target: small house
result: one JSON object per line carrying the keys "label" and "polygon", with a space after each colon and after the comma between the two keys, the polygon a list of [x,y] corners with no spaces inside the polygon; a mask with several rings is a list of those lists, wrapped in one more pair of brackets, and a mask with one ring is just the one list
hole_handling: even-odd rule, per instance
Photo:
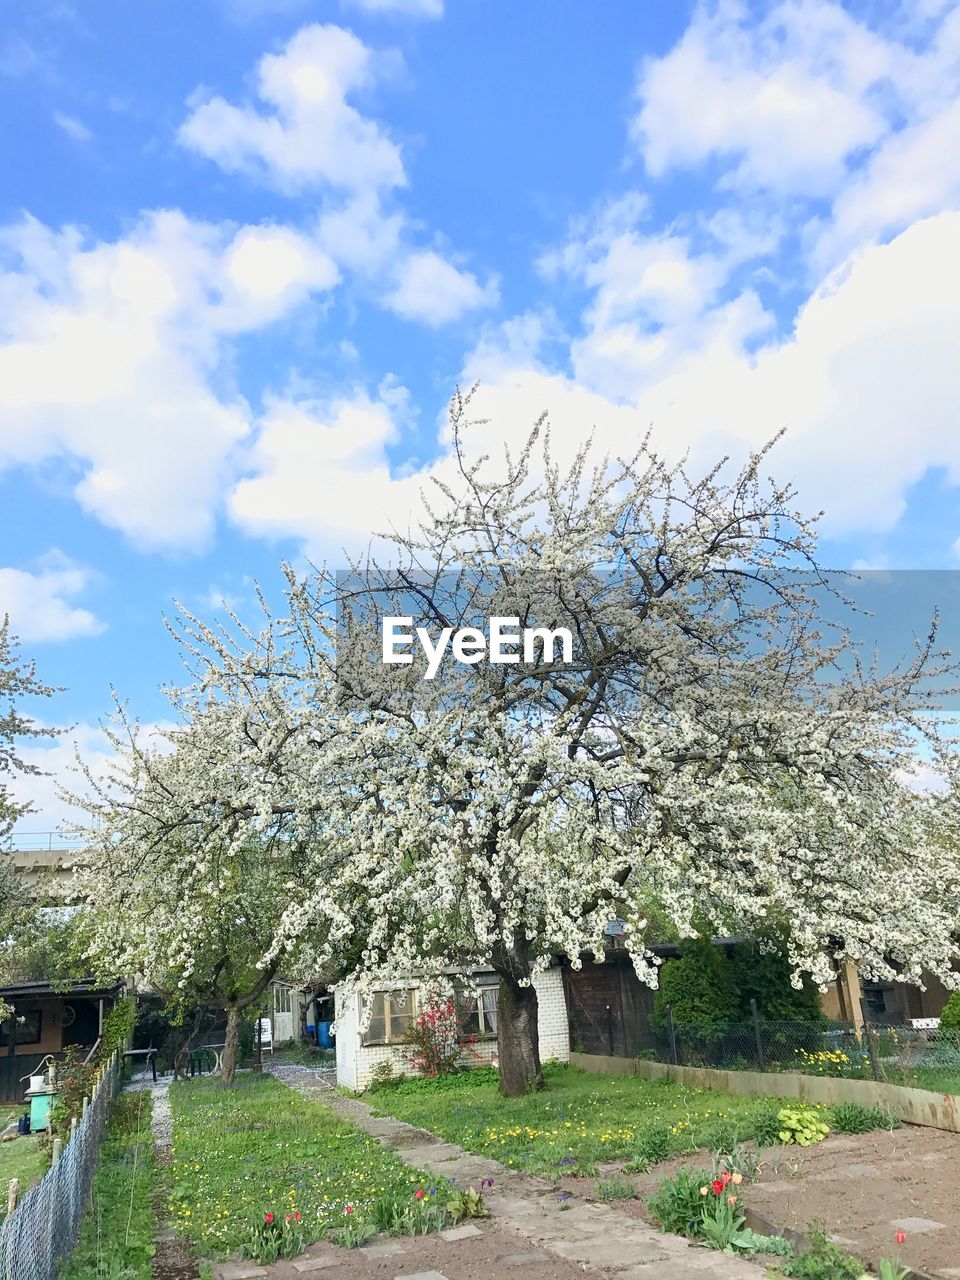
{"label": "small house", "polygon": [[[406,1038],[412,1022],[421,1011],[421,980],[412,978],[400,986],[375,990],[364,1030],[365,999],[356,992],[341,996],[336,990],[336,1060],[338,1085],[357,1092],[365,1090],[375,1077],[376,1070],[388,1062],[397,1074],[412,1072]],[[465,984],[471,993],[467,1003],[464,1031],[477,1039],[464,1065],[489,1063],[497,1055],[497,998],[500,978],[492,971],[475,971]],[[560,969],[553,967],[533,979],[538,998],[540,1055],[542,1060],[554,1059],[566,1062],[569,1058],[569,1039],[567,1015]]]}
{"label": "small house", "polygon": [[20,1103],[27,1085],[24,1077],[34,1074],[48,1054],[58,1059],[69,1046],[76,1046],[85,1058],[95,1049],[101,1038],[105,1016],[125,991],[125,983],[104,984],[91,979],[75,981],[58,988],[43,980],[0,986],[0,999],[13,1008],[13,1015],[0,1025],[0,1101]]}

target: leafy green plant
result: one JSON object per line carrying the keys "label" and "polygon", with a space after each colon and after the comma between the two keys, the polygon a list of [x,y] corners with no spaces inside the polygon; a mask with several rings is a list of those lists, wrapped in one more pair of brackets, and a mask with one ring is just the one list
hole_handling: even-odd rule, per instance
{"label": "leafy green plant", "polygon": [[705,1169],[693,1170],[680,1170],[676,1175],[662,1180],[657,1191],[648,1200],[648,1209],[664,1231],[694,1237],[698,1234],[704,1211],[704,1198],[701,1194],[701,1188],[711,1182],[712,1175]]}
{"label": "leafy green plant", "polygon": [[830,1127],[815,1109],[800,1107],[787,1107],[780,1110],[778,1114],[780,1125],[778,1136],[782,1143],[809,1146],[821,1141],[827,1137],[830,1131]]}
{"label": "leafy green plant", "polygon": [[822,1226],[816,1225],[810,1229],[810,1246],[790,1260],[782,1268],[783,1274],[794,1280],[861,1280],[864,1268],[858,1260],[844,1253],[837,1244],[829,1240]]}
{"label": "leafy green plant", "polygon": [[754,1118],[753,1129],[755,1140],[758,1146],[772,1146],[780,1142],[779,1134],[781,1127],[778,1109],[771,1107],[758,1112]]}
{"label": "leafy green plant", "polygon": [[360,1246],[377,1233],[377,1227],[372,1220],[356,1211],[353,1205],[348,1203],[344,1209],[344,1217],[342,1225],[331,1230],[329,1234],[334,1242],[345,1248],[354,1248]]}
{"label": "leafy green plant", "polygon": [[656,1125],[638,1134],[632,1160],[644,1164],[647,1169],[668,1159],[675,1150],[675,1143],[666,1125]]}
{"label": "leafy green plant", "polygon": [[377,1064],[372,1070],[368,1087],[370,1091],[393,1087],[405,1080],[404,1074],[397,1072],[392,1059],[385,1059]]}
{"label": "leafy green plant", "polygon": [[482,1179],[478,1190],[471,1186],[465,1190],[461,1190],[450,1184],[444,1207],[454,1223],[458,1223],[467,1219],[487,1217],[489,1213],[484,1200],[484,1191],[494,1185],[493,1177]]}
{"label": "leafy green plant", "polygon": [[270,1263],[282,1258],[286,1259],[297,1256],[304,1250],[304,1240],[300,1212],[283,1215],[267,1212],[251,1225],[249,1237],[244,1243],[242,1251],[245,1256],[259,1262]]}
{"label": "leafy green plant", "polygon": [[871,1108],[855,1102],[844,1102],[831,1107],[832,1126],[835,1131],[846,1134],[859,1134],[879,1129],[889,1130],[900,1126],[899,1122],[887,1112],[879,1108]]}
{"label": "leafy green plant", "polygon": [[698,1233],[711,1247],[724,1252],[735,1252],[738,1248],[743,1249],[751,1247],[745,1240],[745,1217],[738,1207],[738,1198],[735,1193],[726,1194],[722,1190],[719,1194],[707,1195]]}
{"label": "leafy green plant", "polygon": [[897,1261],[892,1261],[888,1259],[881,1259],[878,1265],[878,1280],[905,1280],[910,1273],[908,1268],[903,1266]]}
{"label": "leafy green plant", "polygon": [[606,1179],[599,1180],[596,1187],[598,1196],[601,1200],[610,1201],[632,1198],[635,1192],[633,1184],[621,1177],[614,1176]]}

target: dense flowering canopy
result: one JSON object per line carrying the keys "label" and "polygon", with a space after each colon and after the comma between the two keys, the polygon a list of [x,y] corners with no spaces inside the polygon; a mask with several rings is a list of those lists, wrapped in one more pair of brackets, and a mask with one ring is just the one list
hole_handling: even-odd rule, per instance
{"label": "dense flowering canopy", "polygon": [[[167,762],[131,753],[129,779],[101,808],[96,894],[126,874],[119,850],[151,852],[189,837],[189,887],[173,913],[154,912],[141,951],[192,952],[219,872],[238,849],[284,848],[302,860],[303,875],[288,876],[262,965],[293,952],[314,970],[350,969],[351,982],[491,963],[516,995],[554,951],[603,954],[604,928],[616,914],[640,979],[655,985],[657,969],[646,944],[652,908],[682,936],[700,929],[754,934],[787,927],[791,965],[826,983],[844,954],[873,974],[918,980],[925,967],[951,982],[960,892],[952,795],[921,794],[902,784],[920,744],[949,776],[954,766],[936,730],[937,689],[950,675],[928,639],[911,664],[887,674],[848,660],[852,642],[822,616],[844,606],[816,565],[812,523],[792,508],[792,492],[760,479],[761,453],[730,478],[724,464],[699,481],[660,460],[645,443],[633,460],[592,463],[588,448],[565,473],[550,460],[549,439],[539,428],[499,475],[465,455],[467,401],[452,405],[452,433],[460,471],[425,507],[419,530],[392,538],[391,558],[354,563],[347,574],[287,572],[289,615],[259,632],[214,630],[186,614],[179,635],[197,663],[195,682],[174,696],[187,725]],[[429,629],[477,625],[494,613],[540,627],[570,627],[576,640],[573,662],[445,664],[435,680],[425,680],[422,655],[404,667],[380,662],[381,619],[400,614]],[[103,925],[102,938],[129,936],[131,918],[117,913]]]}

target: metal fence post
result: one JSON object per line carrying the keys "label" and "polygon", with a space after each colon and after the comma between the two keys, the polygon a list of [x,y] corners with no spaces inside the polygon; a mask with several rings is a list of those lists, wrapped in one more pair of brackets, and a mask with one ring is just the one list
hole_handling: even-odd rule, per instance
{"label": "metal fence post", "polygon": [[674,1065],[678,1065],[678,1059],[676,1035],[675,1025],[673,1015],[672,1005],[667,1005],[668,1020],[671,1048],[671,1060]]}
{"label": "metal fence post", "polygon": [[867,1043],[867,1047],[870,1060],[872,1075],[875,1082],[882,1082],[883,1077],[872,1026],[868,1023],[864,1023],[864,1033]]}
{"label": "metal fence post", "polygon": [[765,1070],[765,1059],[758,1007],[757,1002],[755,998],[751,998],[750,1003],[754,1032],[757,1061],[760,1071]]}
{"label": "metal fence post", "polygon": [[15,1178],[10,1180],[8,1187],[7,1212],[8,1217],[11,1215],[16,1207],[19,1191],[19,1179]]}

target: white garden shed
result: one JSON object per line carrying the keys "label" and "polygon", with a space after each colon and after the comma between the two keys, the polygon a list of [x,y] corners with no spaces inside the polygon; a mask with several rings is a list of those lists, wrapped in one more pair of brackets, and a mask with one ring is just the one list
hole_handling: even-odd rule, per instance
{"label": "white garden shed", "polygon": [[[361,996],[355,993],[343,996],[336,989],[336,1060],[338,1085],[357,1092],[367,1089],[379,1064],[390,1062],[397,1073],[411,1074],[412,1070],[404,1042],[411,1021],[420,1011],[420,980],[412,978],[399,987],[375,991],[370,1021],[362,1032]],[[538,997],[540,1052],[542,1060],[569,1061],[569,1035],[567,1014],[560,968],[551,968],[533,980]],[[490,971],[478,971],[469,976],[470,989],[477,991],[476,999],[470,1002],[468,1029],[477,1038],[470,1061],[476,1066],[495,1058],[497,1050],[496,1019],[498,976]]]}

